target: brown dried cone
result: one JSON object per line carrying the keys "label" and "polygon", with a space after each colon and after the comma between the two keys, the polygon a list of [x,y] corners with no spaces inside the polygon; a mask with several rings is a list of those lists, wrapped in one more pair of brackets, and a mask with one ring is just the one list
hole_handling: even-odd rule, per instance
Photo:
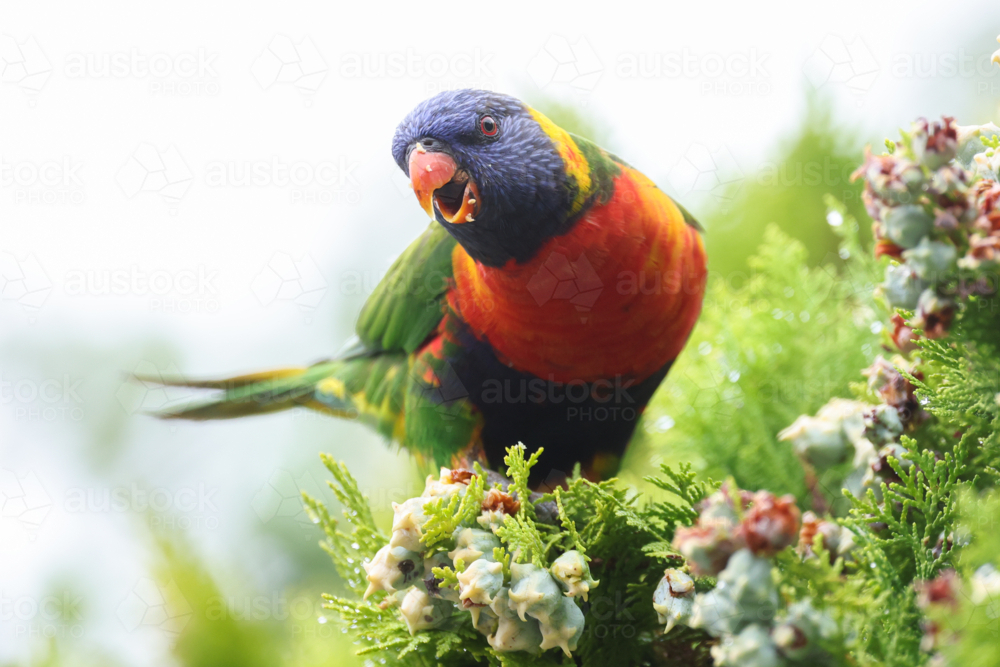
{"label": "brown dried cone", "polygon": [[955,314],[955,302],[938,294],[932,290],[926,290],[921,295],[914,318],[911,322],[914,327],[923,330],[924,335],[929,339],[938,339],[947,335]]}
{"label": "brown dried cone", "polygon": [[930,122],[923,118],[918,119],[913,125],[912,132],[912,149],[917,160],[932,170],[937,170],[956,157],[958,145],[957,127],[954,122],[954,118],[945,116],[941,122],[936,121]]}
{"label": "brown dried cone", "polygon": [[792,495],[786,495],[779,498],[767,491],[759,491],[754,496],[750,507],[737,530],[737,535],[756,556],[771,556],[794,543],[798,535],[801,514]]}
{"label": "brown dried cone", "polygon": [[471,479],[475,475],[475,471],[465,468],[455,468],[450,471],[450,479],[452,483],[460,483],[468,485]]}
{"label": "brown dried cone", "polygon": [[481,505],[482,514],[476,520],[484,529],[489,529],[495,533],[503,524],[506,516],[516,515],[521,506],[520,502],[504,490],[493,488],[488,491]]}
{"label": "brown dried cone", "polygon": [[[920,424],[927,416],[920,405],[919,401],[915,394],[915,386],[902,374],[894,363],[878,356],[872,366],[861,373],[868,378],[868,387],[877,393],[886,404],[896,409],[900,420],[908,430]],[[913,367],[905,369],[914,377],[919,380],[923,379],[922,373]],[[897,364],[905,368],[907,364],[897,356],[895,360]]]}
{"label": "brown dried cone", "polygon": [[[914,587],[917,593],[917,605],[926,612],[942,607],[950,612],[957,611],[959,604],[959,595],[961,582],[955,571],[950,569],[944,571],[931,581],[914,581]],[[927,652],[935,651],[947,642],[947,637],[939,623],[932,618],[925,618],[921,624],[924,634],[921,641],[921,648]]]}
{"label": "brown dried cone", "polygon": [[[739,515],[747,506],[751,498],[750,493],[736,489],[731,491],[728,481],[715,492],[701,502],[698,507],[699,517],[695,526],[678,528],[675,534],[673,544],[689,563],[693,573],[700,576],[714,576],[724,569],[731,555],[744,546],[735,533]],[[735,505],[738,497],[740,505],[739,511]]]}
{"label": "brown dried cone", "polygon": [[914,583],[917,594],[917,604],[920,608],[925,610],[934,605],[946,605],[957,608],[960,581],[955,571],[950,569],[944,571],[931,581],[918,581]]}
{"label": "brown dried cone", "polygon": [[482,504],[482,511],[500,511],[508,515],[516,515],[520,508],[520,502],[506,492],[495,488],[489,490],[486,494]]}
{"label": "brown dried cone", "polygon": [[731,555],[743,545],[736,536],[734,523],[725,519],[700,520],[695,526],[678,528],[675,534],[673,544],[684,557],[694,574],[700,576],[715,576],[725,568]]}
{"label": "brown dried cone", "polygon": [[817,535],[822,535],[822,546],[828,553],[831,564],[840,556],[846,555],[854,546],[853,533],[834,522],[819,518],[813,511],[808,511],[803,515],[799,539],[796,549],[803,557],[808,558],[816,555],[814,551],[815,539]]}

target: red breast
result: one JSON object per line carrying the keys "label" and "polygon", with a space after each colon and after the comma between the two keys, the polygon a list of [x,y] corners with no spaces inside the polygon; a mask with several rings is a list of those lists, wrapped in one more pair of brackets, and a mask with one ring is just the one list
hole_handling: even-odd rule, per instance
{"label": "red breast", "polygon": [[479,337],[488,341],[501,359],[519,370],[559,382],[586,381],[621,376],[642,380],[676,357],[684,345],[700,311],[706,278],[705,253],[699,233],[685,222],[677,206],[642,174],[624,166],[616,180],[613,200],[589,210],[567,234],[551,239],[531,260],[521,265],[512,261],[500,269],[479,265],[458,245],[453,254],[456,288],[449,296],[450,305]]}

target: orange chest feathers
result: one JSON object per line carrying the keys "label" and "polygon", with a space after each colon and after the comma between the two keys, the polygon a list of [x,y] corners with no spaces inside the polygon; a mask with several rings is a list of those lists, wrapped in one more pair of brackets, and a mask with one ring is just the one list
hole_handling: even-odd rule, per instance
{"label": "orange chest feathers", "polygon": [[624,168],[615,181],[615,193],[609,203],[590,209],[567,234],[551,239],[529,262],[492,268],[478,264],[458,245],[453,254],[455,288],[449,295],[449,304],[481,339],[487,340],[502,361],[521,371],[558,382],[587,381],[618,376],[644,379],[675,358],[683,347],[700,312],[706,276],[704,248],[699,233],[685,222],[680,211],[651,181],[632,169]]}

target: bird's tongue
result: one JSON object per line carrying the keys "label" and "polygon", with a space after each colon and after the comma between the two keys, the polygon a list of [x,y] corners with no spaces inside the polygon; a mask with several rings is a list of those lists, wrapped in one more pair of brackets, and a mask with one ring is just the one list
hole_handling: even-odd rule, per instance
{"label": "bird's tongue", "polygon": [[453,159],[444,153],[436,152],[427,152],[418,146],[411,153],[409,160],[409,173],[413,190],[420,204],[429,215],[434,218],[433,203],[433,195],[436,190],[449,182],[457,172],[457,167]]}

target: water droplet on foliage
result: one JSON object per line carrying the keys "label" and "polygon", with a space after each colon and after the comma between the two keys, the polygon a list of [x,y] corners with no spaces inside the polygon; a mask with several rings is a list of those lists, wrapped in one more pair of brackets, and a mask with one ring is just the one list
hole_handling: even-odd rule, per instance
{"label": "water droplet on foliage", "polygon": [[670,416],[664,415],[655,420],[652,426],[652,430],[655,432],[664,432],[675,426],[675,421]]}

